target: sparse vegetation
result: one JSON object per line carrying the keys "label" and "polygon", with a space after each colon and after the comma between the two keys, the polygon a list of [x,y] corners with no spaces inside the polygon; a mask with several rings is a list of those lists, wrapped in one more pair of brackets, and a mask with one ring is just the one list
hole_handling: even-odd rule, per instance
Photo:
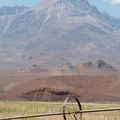
{"label": "sparse vegetation", "polygon": [[[62,112],[62,107],[63,103],[59,103],[43,102],[22,102],[6,101],[1,101],[0,104],[0,117],[5,117],[22,116],[29,115],[42,114],[47,113]],[[119,120],[120,118],[120,112],[118,111],[114,111],[116,112],[109,112],[99,113],[95,113],[83,114],[83,120]],[[103,108],[101,109],[107,108],[120,107],[120,105],[118,104],[101,104],[83,103],[82,105],[84,110],[87,109],[87,110],[90,109],[98,109]],[[31,120],[38,120],[36,119],[43,120],[63,120],[62,116],[55,116],[51,117],[47,117],[39,118],[28,119]]]}

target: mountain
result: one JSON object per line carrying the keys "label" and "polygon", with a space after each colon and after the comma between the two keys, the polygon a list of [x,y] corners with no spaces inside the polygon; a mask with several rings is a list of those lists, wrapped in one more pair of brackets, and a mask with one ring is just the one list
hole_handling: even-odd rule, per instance
{"label": "mountain", "polygon": [[107,63],[102,60],[98,60],[95,62],[86,62],[81,64],[73,65],[69,63],[64,64],[51,70],[50,75],[55,76],[79,76],[81,75],[98,76],[102,75],[100,76],[115,76],[119,77],[119,71],[111,65]]}
{"label": "mountain", "polygon": [[43,0],[42,3],[17,14],[0,16],[0,63],[1,67],[30,67],[34,65],[34,64],[43,68],[50,68],[54,66],[64,65],[65,63],[78,64],[87,61],[95,61],[99,59],[102,59],[114,65],[119,65],[120,54],[119,56],[120,50],[120,20],[116,18],[110,16],[105,13],[101,13],[97,8],[89,4],[88,0]]}
{"label": "mountain", "polygon": [[0,9],[0,16],[4,16],[9,15],[17,14],[24,11],[28,9],[30,7],[22,6],[12,6],[14,7],[6,6],[1,6]]}

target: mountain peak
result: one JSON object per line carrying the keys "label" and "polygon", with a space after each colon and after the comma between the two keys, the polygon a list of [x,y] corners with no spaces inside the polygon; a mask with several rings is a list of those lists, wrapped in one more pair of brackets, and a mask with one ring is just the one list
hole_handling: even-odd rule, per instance
{"label": "mountain peak", "polygon": [[65,9],[63,8],[68,9],[72,9],[70,8],[74,9],[72,8],[78,9],[78,8],[83,10],[86,9],[90,9],[91,7],[91,6],[87,0],[42,0],[42,3],[36,8],[40,8],[40,9],[44,7],[47,8],[52,7],[60,10],[61,9]]}
{"label": "mountain peak", "polygon": [[[93,61],[97,59],[104,59],[105,61],[109,61],[109,63],[119,63],[120,55],[119,56],[120,50],[119,46],[120,44],[119,37],[120,39],[119,28],[116,32],[115,25],[111,24],[111,18],[100,12],[94,7],[89,4],[87,0],[44,0],[40,5],[32,7],[25,11],[19,14],[15,14],[14,16],[0,17],[0,58],[1,60],[0,65],[7,65],[12,66],[13,64],[17,65],[17,62],[21,66],[22,63],[27,65],[36,64],[41,67],[34,66],[36,71],[37,69],[49,67],[48,68],[60,65],[68,61],[73,64],[77,64],[80,62],[88,60]],[[97,64],[100,68],[105,69],[109,67],[103,61],[99,61]],[[67,68],[74,69],[70,64]],[[115,21],[115,24],[119,24],[119,21]],[[28,60],[31,55],[32,59]],[[91,66],[91,63],[87,64]]]}
{"label": "mountain peak", "polygon": [[83,3],[87,5],[88,4],[89,4],[87,0],[42,0],[42,3],[57,3],[55,2],[64,3],[68,3],[77,4],[75,5],[83,4]]}

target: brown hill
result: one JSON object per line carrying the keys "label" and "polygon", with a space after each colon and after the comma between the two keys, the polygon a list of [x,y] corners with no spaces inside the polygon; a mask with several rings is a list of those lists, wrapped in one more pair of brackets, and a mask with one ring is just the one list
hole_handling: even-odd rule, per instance
{"label": "brown hill", "polygon": [[13,99],[33,100],[39,100],[58,101],[63,100],[66,96],[71,95],[75,95],[79,96],[81,101],[88,102],[88,101],[95,102],[109,101],[113,102],[114,101],[118,102],[120,99],[120,87],[119,89],[120,83],[120,79],[116,77],[104,76],[105,77],[99,76],[63,76],[59,77],[49,77],[37,79],[25,82],[14,87],[13,87],[6,92],[6,98]]}

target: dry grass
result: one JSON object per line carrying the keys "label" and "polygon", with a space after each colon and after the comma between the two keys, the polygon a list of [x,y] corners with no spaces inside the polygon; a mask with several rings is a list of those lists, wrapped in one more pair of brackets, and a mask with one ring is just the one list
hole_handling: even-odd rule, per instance
{"label": "dry grass", "polygon": [[[62,105],[64,104],[60,103],[56,103],[44,102],[21,102],[5,101],[1,101],[0,104],[0,116],[1,118],[5,117],[22,116],[38,114],[51,113],[58,112],[62,112]],[[99,113],[95,113],[83,114],[83,120],[120,120],[120,112],[118,111],[114,111],[116,112],[109,112]],[[107,108],[120,107],[120,105],[118,104],[94,104],[90,103],[86,104],[83,103],[82,106],[83,104],[83,109],[94,109]],[[51,117],[46,117],[40,118],[26,119],[29,120],[63,120],[63,117],[61,116],[55,116]],[[73,118],[73,116],[71,116],[70,115],[69,120],[72,120]]]}

